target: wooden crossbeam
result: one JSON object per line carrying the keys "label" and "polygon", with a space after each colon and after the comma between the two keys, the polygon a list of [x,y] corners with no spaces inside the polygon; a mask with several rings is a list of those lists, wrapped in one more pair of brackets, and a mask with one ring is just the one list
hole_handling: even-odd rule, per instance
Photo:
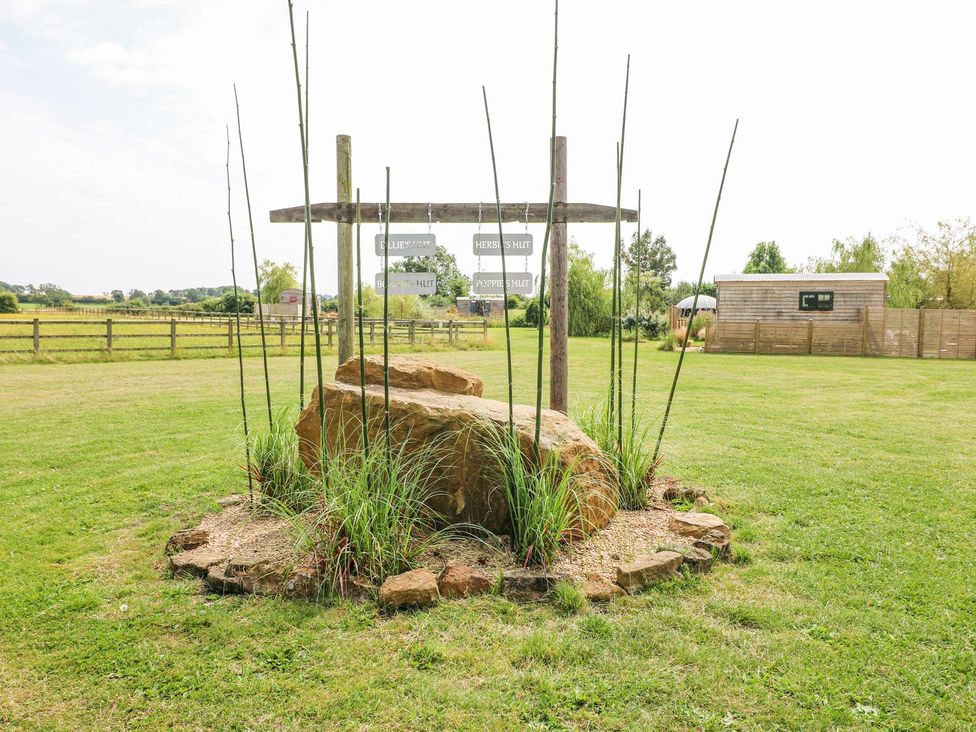
{"label": "wooden crossbeam", "polygon": [[[481,224],[497,223],[495,205],[487,202],[476,203],[394,203],[390,205],[390,223],[457,223],[474,224],[479,222],[479,209]],[[553,211],[553,222],[558,224],[567,223],[613,223],[616,219],[616,209],[612,206],[584,203],[560,203],[556,202]],[[502,203],[501,208],[503,222],[545,223],[547,216],[547,203]],[[315,222],[355,223],[355,203],[330,202],[311,204],[311,218]],[[274,223],[304,222],[304,206],[298,206],[270,211],[270,221]],[[377,223],[384,217],[384,203],[360,203],[362,223]],[[628,222],[637,222],[637,211],[630,209],[621,209],[621,220]]]}

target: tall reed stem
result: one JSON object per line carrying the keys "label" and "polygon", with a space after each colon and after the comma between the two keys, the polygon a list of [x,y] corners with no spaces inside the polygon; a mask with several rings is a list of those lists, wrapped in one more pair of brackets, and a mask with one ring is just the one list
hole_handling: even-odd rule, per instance
{"label": "tall reed stem", "polygon": [[721,178],[720,185],[714,209],[705,250],[686,330],[669,394],[653,457],[652,464],[656,465],[667,423],[672,406],[676,388],[688,342],[690,337],[691,325],[697,310],[697,304],[702,285],[707,260],[712,240],[720,202],[739,120],[736,119]]}
{"label": "tall reed stem", "polygon": [[540,448],[542,409],[541,403],[542,395],[542,382],[544,351],[544,337],[546,308],[545,301],[546,264],[553,219],[553,207],[555,187],[557,74],[558,48],[558,0],[555,0],[552,90],[552,105],[550,147],[550,182],[547,209],[547,218],[542,250],[539,295],[539,308],[537,370],[534,446],[536,462],[541,466],[541,453]]}
{"label": "tall reed stem", "polygon": [[227,147],[226,152],[227,204],[227,214],[229,230],[231,257],[231,269],[234,291],[234,296],[237,332],[237,344],[239,368],[240,390],[240,398],[243,421],[243,426],[245,446],[245,461],[248,483],[250,507],[254,508],[254,495],[250,453],[248,418],[245,397],[243,358],[241,343],[240,303],[236,275],[236,262],[233,229],[231,211],[231,192],[229,167],[230,147],[229,124],[226,128]]}
{"label": "tall reed stem", "polygon": [[255,276],[262,349],[262,354],[266,397],[267,413],[270,429],[273,425],[273,421],[267,357],[267,349],[262,305],[261,286],[257,255],[252,212],[241,128],[240,111],[236,84],[234,84],[234,92],[238,134],[241,156],[243,179],[245,190],[253,261]]}
{"label": "tall reed stem", "polygon": [[637,262],[636,269],[636,294],[634,340],[631,410],[631,433],[633,434],[636,424],[635,419],[637,395],[638,349],[640,334],[640,312],[641,278],[642,237],[641,224],[641,192],[639,188],[638,192],[637,215],[637,240],[635,245]]}
{"label": "tall reed stem", "polygon": [[499,235],[503,281],[503,304],[505,327],[508,389],[508,430],[510,439],[514,435],[513,396],[513,376],[511,346],[509,322],[506,260],[504,241],[496,160],[488,105],[485,86],[483,84],[482,88],[490,147],[496,200],[496,215],[498,222]]}
{"label": "tall reed stem", "polygon": [[622,331],[623,297],[621,235],[621,211],[622,179],[629,86],[630,53],[627,59],[621,133],[618,149],[615,230],[615,274],[617,311],[614,326],[616,330],[616,394],[617,398],[616,413],[618,457],[622,465],[623,437],[623,368]]}
{"label": "tall reed stem", "polygon": [[389,280],[388,249],[390,214],[390,167],[386,166],[386,196],[384,226],[384,251],[383,255],[384,277],[383,312],[384,335],[383,344],[384,394],[384,424],[386,457],[388,465],[392,464],[392,450],[389,387],[389,329],[388,318]]}
{"label": "tall reed stem", "polygon": [[[299,409],[304,409],[305,369],[305,343],[306,339],[307,287],[308,241],[306,236],[303,249],[302,284],[300,339],[300,382]],[[305,61],[305,126],[306,130],[305,149],[306,159],[308,156],[309,146],[308,142],[309,128],[309,14],[307,10],[306,16]]]}
{"label": "tall reed stem", "polygon": [[308,169],[308,159],[300,77],[293,14],[293,5],[291,0],[287,0],[288,7],[293,61],[296,89],[302,158],[303,166],[305,235],[307,244],[310,292],[312,301],[314,338],[315,344],[319,412],[320,418],[320,465],[323,478],[328,474],[325,468],[328,458],[325,439],[325,425],[326,421],[324,397],[324,384],[322,366],[319,319],[316,295],[314,251],[311,222],[309,174]]}
{"label": "tall reed stem", "polygon": [[360,398],[363,447],[364,456],[368,457],[369,449],[366,396],[365,360],[364,345],[362,284],[361,265],[361,222],[360,199],[360,188],[356,189],[356,254],[357,292],[359,343]]}

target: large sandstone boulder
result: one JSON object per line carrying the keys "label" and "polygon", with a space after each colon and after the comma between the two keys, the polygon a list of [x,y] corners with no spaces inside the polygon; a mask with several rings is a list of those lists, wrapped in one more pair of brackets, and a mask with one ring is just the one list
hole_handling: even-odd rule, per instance
{"label": "large sandstone boulder", "polygon": [[[448,393],[471,395],[481,397],[483,393],[483,381],[471,373],[452,367],[439,364],[419,357],[397,356],[389,360],[389,382],[391,387],[411,389],[428,389]],[[336,381],[356,385],[360,384],[360,365],[358,357],[354,357],[339,366],[336,372]],[[367,384],[383,385],[383,356],[372,355],[365,358],[365,380]]]}
{"label": "large sandstone boulder", "polygon": [[[474,523],[501,534],[508,526],[508,510],[496,463],[484,445],[483,436],[490,429],[507,425],[508,404],[479,397],[482,382],[472,375],[422,359],[395,357],[390,359],[390,401],[393,441],[409,452],[437,444],[439,461],[428,501],[432,509],[449,523]],[[596,444],[567,416],[557,411],[543,410],[540,446],[543,457],[554,449],[564,464],[573,466],[575,495],[580,510],[572,528],[577,533],[588,533],[605,525],[617,510],[617,489],[615,478]],[[326,446],[331,454],[360,448],[361,436],[359,370],[358,357],[346,361],[337,371],[337,383],[325,384]],[[313,394],[297,425],[301,457],[313,470],[317,464],[320,436],[317,392]],[[382,445],[384,404],[382,383],[366,387],[367,415],[371,444]],[[515,427],[524,455],[532,454],[535,410],[529,405],[514,406]],[[369,357],[367,375],[375,372],[376,357]],[[408,388],[394,384],[418,384],[420,388]]]}

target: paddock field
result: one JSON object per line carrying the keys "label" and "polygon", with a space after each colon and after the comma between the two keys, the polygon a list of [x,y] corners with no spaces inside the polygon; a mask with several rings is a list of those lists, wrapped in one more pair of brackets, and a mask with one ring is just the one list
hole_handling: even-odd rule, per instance
{"label": "paddock field", "polygon": [[[733,528],[741,560],[703,577],[679,580],[607,607],[565,617],[550,606],[516,605],[494,595],[383,618],[371,605],[323,604],[201,594],[198,582],[167,579],[162,548],[171,532],[194,523],[223,495],[242,488],[236,360],[230,358],[0,366],[0,727],[12,729],[705,729],[974,729],[976,723],[976,369],[972,362],[701,354],[689,353],[669,436],[664,472],[705,487]],[[610,344],[597,339],[571,342],[571,400],[577,409],[596,399],[603,385]],[[652,420],[661,412],[676,354],[643,349],[638,403]],[[503,397],[504,350],[431,354],[485,377],[488,396]],[[296,404],[298,360],[287,356],[269,361],[277,405]],[[532,332],[514,332],[518,400],[532,400]],[[252,419],[261,419],[261,359],[246,360]]]}

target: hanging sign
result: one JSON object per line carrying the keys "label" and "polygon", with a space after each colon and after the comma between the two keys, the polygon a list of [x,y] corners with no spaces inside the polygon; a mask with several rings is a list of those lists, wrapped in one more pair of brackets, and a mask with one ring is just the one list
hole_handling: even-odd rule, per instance
{"label": "hanging sign", "polygon": [[[527,256],[533,254],[533,235],[528,233],[504,235],[505,249],[505,256]],[[473,238],[473,254],[480,256],[500,256],[502,252],[499,243],[499,235],[495,234],[475,234]]]}
{"label": "hanging sign", "polygon": [[[436,293],[436,277],[435,273],[399,272],[390,272],[386,275],[389,280],[389,295],[431,295]],[[379,272],[375,278],[375,290],[381,296],[384,292],[384,272]]]}
{"label": "hanging sign", "polygon": [[[436,237],[433,233],[411,234],[396,234],[390,233],[388,237],[388,250],[389,256],[410,256],[417,257],[434,255],[436,250]],[[377,256],[384,256],[384,234],[375,234],[375,251]]]}
{"label": "hanging sign", "polygon": [[[474,274],[472,278],[472,293],[479,295],[503,295],[503,276],[501,272],[480,272]],[[506,282],[508,294],[514,294],[527,295],[532,294],[534,278],[531,272],[507,272]]]}

